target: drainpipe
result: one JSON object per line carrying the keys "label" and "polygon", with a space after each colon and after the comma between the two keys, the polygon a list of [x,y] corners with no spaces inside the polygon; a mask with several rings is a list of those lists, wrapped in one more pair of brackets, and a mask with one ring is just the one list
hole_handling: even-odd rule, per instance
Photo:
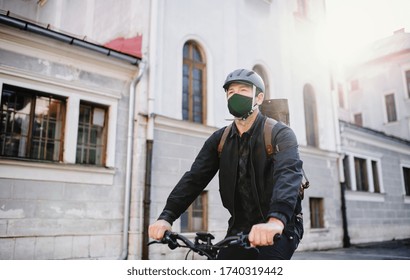
{"label": "drainpipe", "polygon": [[159,12],[159,5],[157,0],[152,0],[150,8],[150,25],[149,54],[150,64],[149,75],[148,104],[147,127],[146,154],[146,166],[145,181],[143,199],[143,217],[142,242],[141,246],[142,250],[142,260],[149,260],[149,249],[147,244],[149,240],[148,235],[148,227],[150,223],[151,192],[152,157],[154,141],[154,120],[155,116],[154,109],[156,79],[160,79],[156,73],[157,58],[156,60],[158,30]]}
{"label": "drainpipe", "polygon": [[146,64],[143,60],[140,64],[139,72],[137,76],[133,78],[131,82],[129,92],[130,92],[128,124],[127,143],[126,173],[125,192],[124,200],[123,225],[123,229],[122,248],[121,255],[117,258],[122,260],[127,259],[128,255],[128,248],[130,213],[130,207],[131,201],[130,197],[131,191],[132,167],[133,149],[134,141],[133,143],[134,129],[135,101],[136,87],[145,71]]}
{"label": "drainpipe", "polygon": [[342,213],[343,233],[343,248],[347,248],[351,246],[350,239],[348,231],[347,215],[346,208],[345,195],[346,185],[345,181],[340,183],[341,187],[341,209]]}
{"label": "drainpipe", "polygon": [[[154,92],[151,88],[148,98],[148,104],[147,127],[146,152],[145,182],[144,186],[143,203],[143,218],[142,241],[142,260],[149,260],[149,249],[147,244],[149,240],[148,233],[148,229],[150,222],[151,193],[151,186],[152,164],[152,160],[154,140],[154,120],[155,116],[154,109]],[[150,75],[150,80],[152,79],[151,75]],[[152,73],[150,70],[150,74]]]}
{"label": "drainpipe", "polygon": [[345,196],[346,184],[346,180],[344,167],[343,160],[345,156],[342,151],[341,134],[341,129],[339,121],[338,112],[337,107],[338,109],[338,103],[336,102],[337,86],[337,79],[334,78],[334,72],[331,67],[331,76],[332,80],[336,86],[331,90],[333,114],[333,118],[335,130],[335,135],[336,151],[338,155],[338,159],[337,159],[340,189],[341,191],[341,212],[342,216],[343,238],[343,247],[346,248],[350,247],[350,239],[348,231],[348,227],[347,212]]}
{"label": "drainpipe", "polygon": [[[142,243],[142,260],[149,260],[149,250],[147,245],[149,240],[148,235],[148,229],[150,222],[150,217],[151,195],[151,183],[152,163],[153,143],[153,139],[146,139],[146,165],[145,184],[144,188],[143,211],[143,229],[142,234],[143,232]],[[154,119],[153,116],[148,118]]]}
{"label": "drainpipe", "polygon": [[345,156],[339,149],[338,151],[339,155],[338,162],[340,183],[341,199],[341,212],[342,216],[343,238],[343,248],[347,248],[350,247],[350,239],[348,229],[347,210],[346,205],[345,192],[347,183],[346,182],[346,178],[345,174],[346,174],[343,162],[345,157]]}

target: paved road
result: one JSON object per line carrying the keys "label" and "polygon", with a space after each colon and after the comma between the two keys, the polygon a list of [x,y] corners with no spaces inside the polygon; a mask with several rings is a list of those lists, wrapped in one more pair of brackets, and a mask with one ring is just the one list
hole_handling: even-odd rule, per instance
{"label": "paved road", "polygon": [[377,243],[353,245],[349,248],[344,248],[316,251],[306,251],[300,252],[296,251],[292,259],[297,260],[410,260],[410,238],[405,240],[399,240]]}

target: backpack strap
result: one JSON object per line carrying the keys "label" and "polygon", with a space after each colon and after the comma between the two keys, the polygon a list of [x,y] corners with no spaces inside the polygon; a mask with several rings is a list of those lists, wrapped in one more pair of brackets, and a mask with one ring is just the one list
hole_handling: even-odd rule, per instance
{"label": "backpack strap", "polygon": [[[265,144],[266,152],[269,156],[273,154],[274,152],[273,146],[272,143],[272,131],[274,127],[278,122],[274,119],[267,117],[264,123],[264,140]],[[276,134],[275,137],[276,139]]]}
{"label": "backpack strap", "polygon": [[[273,119],[268,117],[265,122],[264,127],[264,137],[266,149],[268,156],[273,156],[273,154],[278,152],[280,151],[280,147],[276,143],[276,137],[280,131],[281,131],[287,127],[286,125],[277,125],[277,121]],[[302,169],[302,173],[305,180],[305,182],[302,182],[300,187],[299,190],[299,197],[302,201],[304,198],[304,190],[310,187],[310,183],[307,177],[303,168]],[[272,135],[273,137],[273,142],[272,139]]]}
{"label": "backpack strap", "polygon": [[218,155],[220,158],[222,151],[223,147],[226,139],[231,129],[232,125],[232,123],[225,128],[220,141],[218,145]]}
{"label": "backpack strap", "polygon": [[[265,121],[264,124],[264,139],[266,152],[270,157],[274,152],[276,152],[280,151],[279,150],[277,146],[274,151],[272,141],[272,131],[275,133],[274,134],[274,141],[276,138],[276,134],[282,129],[277,130],[273,130],[273,129],[278,122],[278,121],[268,117]],[[232,125],[232,123],[225,128],[220,141],[218,145],[218,154],[220,158],[222,151],[222,150],[227,137],[231,129]]]}

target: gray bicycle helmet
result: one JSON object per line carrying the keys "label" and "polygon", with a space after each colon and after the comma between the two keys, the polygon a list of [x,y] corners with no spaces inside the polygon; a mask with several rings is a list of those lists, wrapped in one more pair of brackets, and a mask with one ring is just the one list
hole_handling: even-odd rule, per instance
{"label": "gray bicycle helmet", "polygon": [[262,92],[265,92],[265,86],[263,81],[261,77],[255,72],[251,70],[243,69],[238,69],[228,74],[228,75],[223,86],[224,90],[226,91],[231,83],[236,82],[241,82],[249,84],[254,85]]}

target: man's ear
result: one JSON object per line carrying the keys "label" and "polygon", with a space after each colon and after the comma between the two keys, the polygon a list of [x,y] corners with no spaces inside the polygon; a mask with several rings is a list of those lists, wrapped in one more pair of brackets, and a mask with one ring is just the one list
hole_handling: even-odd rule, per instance
{"label": "man's ear", "polygon": [[260,105],[263,103],[264,99],[264,93],[262,92],[260,92],[256,97],[257,104]]}

